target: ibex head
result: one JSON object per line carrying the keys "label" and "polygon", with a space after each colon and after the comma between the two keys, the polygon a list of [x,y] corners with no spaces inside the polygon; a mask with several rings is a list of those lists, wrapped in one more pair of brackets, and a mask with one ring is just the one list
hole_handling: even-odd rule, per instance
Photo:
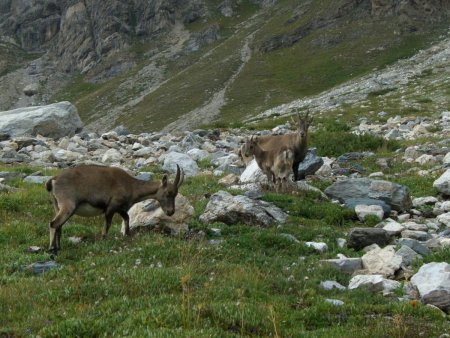
{"label": "ibex head", "polygon": [[246,140],[243,146],[242,150],[244,155],[248,157],[253,155],[255,151],[256,145],[257,147],[258,138],[255,136],[251,136],[251,138]]}
{"label": "ibex head", "polygon": [[175,211],[175,198],[178,192],[178,188],[180,187],[183,182],[184,178],[184,172],[177,164],[177,171],[175,179],[173,183],[169,183],[167,175],[164,175],[155,197],[155,198],[159,203],[164,212],[169,216],[173,215]]}
{"label": "ibex head", "polygon": [[305,111],[307,112],[303,114],[301,116],[299,112],[297,112],[297,121],[294,121],[292,117],[292,119],[293,123],[297,125],[297,130],[301,138],[303,138],[307,137],[308,129],[311,124],[312,124],[313,118],[312,116],[309,116],[309,111]]}

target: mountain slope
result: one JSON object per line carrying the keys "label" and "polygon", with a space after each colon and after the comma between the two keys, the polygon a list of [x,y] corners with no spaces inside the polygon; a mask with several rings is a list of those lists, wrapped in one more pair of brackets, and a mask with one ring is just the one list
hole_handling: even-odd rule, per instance
{"label": "mountain slope", "polygon": [[[408,57],[434,42],[445,29],[450,7],[439,1],[430,2],[357,0],[316,1],[198,1],[176,2],[150,2],[145,9],[140,1],[134,1],[126,8],[112,0],[109,8],[97,2],[70,6],[64,2],[57,8],[49,8],[65,19],[70,11],[71,25],[62,22],[58,32],[49,28],[52,39],[43,42],[38,48],[28,40],[22,38],[22,48],[30,50],[47,50],[46,56],[55,62],[50,76],[46,76],[46,67],[37,68],[41,75],[36,81],[41,85],[39,95],[25,101],[6,99],[0,92],[0,109],[6,109],[24,104],[37,104],[61,100],[69,100],[76,104],[83,120],[91,130],[105,130],[121,123],[134,132],[165,129],[170,130],[190,129],[206,124],[228,125],[237,123],[280,104],[319,93],[351,79],[381,68],[401,58]],[[90,24],[90,31],[79,27],[81,19]],[[97,18],[102,18],[103,26],[91,24]],[[78,38],[72,39],[75,45],[70,44],[70,36],[79,31]],[[12,72],[9,76],[19,78],[24,74]],[[73,12],[77,7],[80,12],[77,17]],[[46,27],[52,27],[53,15],[49,23]]]}

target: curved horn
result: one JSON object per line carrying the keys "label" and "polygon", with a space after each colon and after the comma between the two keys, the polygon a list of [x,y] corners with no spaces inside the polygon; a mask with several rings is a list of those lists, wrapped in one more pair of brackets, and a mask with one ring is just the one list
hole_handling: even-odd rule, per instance
{"label": "curved horn", "polygon": [[181,169],[180,168],[178,164],[177,165],[177,171],[174,183],[174,185],[178,188],[180,187],[184,180],[184,171]]}

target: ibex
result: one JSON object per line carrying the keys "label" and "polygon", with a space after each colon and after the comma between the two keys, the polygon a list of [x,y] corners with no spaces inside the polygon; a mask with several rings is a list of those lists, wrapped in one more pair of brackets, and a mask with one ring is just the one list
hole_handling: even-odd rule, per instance
{"label": "ibex", "polygon": [[[304,159],[306,155],[308,147],[308,129],[311,124],[313,119],[309,115],[309,111],[305,115],[301,116],[297,113],[297,132],[281,135],[271,135],[258,137],[258,143],[262,149],[267,150],[286,148],[293,151],[293,157],[292,170],[294,174],[294,178],[296,181],[300,179],[298,171],[299,165]],[[244,147],[245,145],[241,148],[241,152]]]}
{"label": "ibex", "polygon": [[288,186],[288,182],[291,172],[292,174],[292,169],[294,158],[294,153],[289,149],[281,151],[275,158],[274,163],[274,173],[276,181],[275,184],[276,190],[277,192],[282,191],[287,191]]}
{"label": "ibex", "polygon": [[60,174],[47,181],[46,186],[51,195],[56,215],[49,224],[50,236],[50,244],[49,251],[56,254],[60,247],[62,227],[69,218],[75,214],[86,217],[105,214],[105,222],[102,234],[105,238],[112,223],[113,214],[117,213],[122,217],[125,223],[125,234],[130,235],[128,210],[136,203],[148,199],[155,199],[160,203],[161,207],[169,217],[175,213],[175,198],[184,178],[184,173],[177,164],[176,178],[173,183],[169,183],[167,175],[164,175],[161,182],[147,182],[136,179],[120,168],[91,165],[81,165],[76,167],[63,170]]}
{"label": "ibex", "polygon": [[242,148],[243,155],[248,157],[254,155],[257,163],[260,168],[267,177],[269,182],[275,183],[276,191],[278,192],[280,188],[284,188],[292,168],[293,157],[294,157],[293,151],[286,147],[268,150],[265,150],[260,146],[258,138],[253,137],[246,141],[246,142]]}

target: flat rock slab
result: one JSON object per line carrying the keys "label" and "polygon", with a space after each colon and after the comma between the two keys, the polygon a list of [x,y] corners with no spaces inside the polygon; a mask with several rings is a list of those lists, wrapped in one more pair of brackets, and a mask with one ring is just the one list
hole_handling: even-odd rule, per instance
{"label": "flat rock slab", "polygon": [[46,262],[36,262],[29,265],[22,266],[21,269],[30,271],[36,274],[41,274],[56,268],[59,266],[55,261],[48,261]]}
{"label": "flat rock slab", "polygon": [[377,180],[366,178],[357,178],[355,179],[349,179],[341,180],[336,182],[325,190],[325,193],[331,198],[337,199],[344,203],[346,200],[354,198],[368,198],[382,201],[391,206],[392,209],[399,211],[409,210],[412,205],[409,188],[405,186],[383,180]]}
{"label": "flat rock slab", "polygon": [[240,223],[264,227],[268,227],[273,225],[276,223],[285,223],[289,216],[279,208],[272,204],[264,201],[254,200],[242,195],[234,196],[227,192],[223,191],[219,191],[211,196],[204,212],[199,218],[202,223],[222,222],[228,224],[233,224]]}

